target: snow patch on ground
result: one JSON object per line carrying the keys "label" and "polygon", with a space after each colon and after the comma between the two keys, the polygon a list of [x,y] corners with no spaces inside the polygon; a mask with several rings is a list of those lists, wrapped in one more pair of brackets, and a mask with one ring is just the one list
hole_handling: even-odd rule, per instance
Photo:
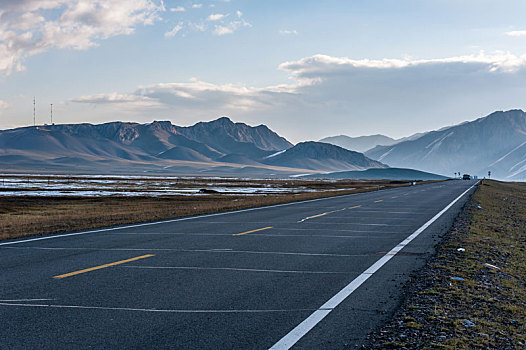
{"label": "snow patch on ground", "polygon": [[432,152],[439,148],[445,139],[453,135],[454,134],[454,130],[443,137],[437,139],[428,145],[426,148],[427,149],[432,146],[432,147],[428,152],[423,158],[424,159],[428,157]]}
{"label": "snow patch on ground", "polygon": [[392,148],[381,156],[379,157],[378,161],[380,161],[380,162],[393,151],[396,147],[394,147]]}
{"label": "snow patch on ground", "polygon": [[496,164],[503,160],[511,154],[516,151],[520,148],[526,144],[526,141],[521,144],[513,149],[502,157],[500,158],[496,161],[488,166],[489,167],[491,167]]}
{"label": "snow patch on ground", "polygon": [[268,156],[264,157],[264,159],[266,159],[274,157],[285,152],[287,150],[283,150],[278,152],[277,152]]}

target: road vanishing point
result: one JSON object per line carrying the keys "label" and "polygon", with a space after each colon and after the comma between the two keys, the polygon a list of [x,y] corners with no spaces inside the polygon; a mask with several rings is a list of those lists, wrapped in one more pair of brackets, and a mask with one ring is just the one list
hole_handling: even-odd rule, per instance
{"label": "road vanishing point", "polygon": [[381,326],[391,316],[404,295],[403,287],[412,272],[423,266],[443,234],[447,231],[475,188],[475,181],[448,181],[421,185],[320,199],[193,217],[0,242],[0,349],[271,349],[330,349],[355,348],[364,344],[367,334]]}

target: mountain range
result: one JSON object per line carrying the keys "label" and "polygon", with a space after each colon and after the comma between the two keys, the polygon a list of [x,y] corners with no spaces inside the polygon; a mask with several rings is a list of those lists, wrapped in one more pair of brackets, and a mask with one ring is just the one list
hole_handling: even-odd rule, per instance
{"label": "mountain range", "polygon": [[157,121],[146,124],[123,122],[114,122],[96,125],[84,124],[49,125],[0,131],[0,167],[5,171],[15,171],[125,173],[164,173],[193,175],[197,174],[210,175],[284,175],[308,172],[319,172],[353,170],[362,170],[370,168],[386,168],[384,164],[367,158],[363,154],[325,143],[309,142],[293,145],[264,125],[253,127],[243,123],[234,123],[229,118],[223,117],[210,122],[201,122],[189,127],[177,126],[168,121]]}
{"label": "mountain range", "polygon": [[[526,178],[526,114],[523,110],[496,111],[483,118],[397,140],[380,135],[352,138],[342,136],[323,139],[346,147],[342,147],[326,142],[302,142],[294,145],[264,125],[252,126],[242,123],[235,123],[226,117],[189,126],[177,126],[168,121],[157,121],[147,124],[116,122],[95,125],[89,124],[72,124],[25,127],[0,131],[0,170],[6,172],[131,173],[152,173],[181,175],[262,176],[283,176],[305,174],[341,173],[337,177],[347,172],[347,176],[388,176],[393,179],[402,176],[429,176],[397,170],[383,171],[373,169],[402,168],[439,174],[450,177],[457,173],[485,176],[491,171],[491,177],[508,180],[522,180]],[[364,149],[377,142],[393,144],[377,146],[363,153],[344,148]],[[367,172],[349,173],[371,169]]]}
{"label": "mountain range", "polygon": [[426,134],[425,132],[423,133],[418,133],[398,139],[394,139],[390,137],[380,134],[364,136],[352,137],[344,135],[333,136],[324,138],[319,141],[320,142],[328,143],[339,146],[346,149],[364,153],[372,149],[377,146],[388,146],[407,141],[414,140]]}
{"label": "mountain range", "polygon": [[355,151],[360,152],[365,152],[379,145],[386,145],[384,146],[392,145],[398,141],[385,135],[376,134],[376,135],[361,136],[357,137],[352,137],[344,135],[333,136],[324,138],[318,141],[321,142],[328,143],[336,145],[346,149]]}
{"label": "mountain range", "polygon": [[397,143],[390,146],[378,146],[366,152],[365,155],[393,167],[408,167],[454,177],[454,173],[466,173],[481,176],[488,176],[488,171],[492,172],[491,177],[507,180],[523,180],[526,176],[526,113],[521,110],[511,110],[507,111],[498,111],[476,120],[426,133],[418,138]]}

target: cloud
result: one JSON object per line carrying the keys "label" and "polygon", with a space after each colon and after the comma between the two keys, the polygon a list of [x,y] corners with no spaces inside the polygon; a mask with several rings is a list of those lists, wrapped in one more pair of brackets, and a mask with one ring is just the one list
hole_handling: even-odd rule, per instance
{"label": "cloud", "polygon": [[212,14],[207,17],[207,20],[212,21],[217,21],[222,19],[226,17],[228,15],[222,14]]}
{"label": "cloud", "polygon": [[20,71],[24,69],[23,62],[29,57],[49,50],[53,48],[70,48],[76,50],[84,50],[97,45],[98,41],[119,35],[131,35],[139,25],[150,25],[160,19],[159,12],[164,11],[163,2],[157,3],[151,0],[22,0],[3,3],[0,7],[0,75],[8,75],[15,71]]}
{"label": "cloud", "polygon": [[394,70],[399,70],[420,69],[428,67],[441,67],[447,71],[453,68],[459,68],[456,72],[460,74],[467,71],[478,70],[490,72],[514,72],[526,66],[526,54],[520,55],[515,55],[511,53],[498,51],[491,54],[487,54],[483,51],[478,54],[452,57],[448,58],[426,59],[389,59],[375,60],[365,59],[357,60],[344,57],[335,57],[324,55],[316,55],[304,58],[297,61],[286,62],[278,66],[280,70],[287,71],[300,80],[305,79],[307,80],[323,78],[330,74],[337,74],[357,72],[360,70],[381,70],[385,71]]}
{"label": "cloud", "polygon": [[236,14],[238,18],[241,18],[243,14],[242,12],[238,10],[237,12],[236,10]]}
{"label": "cloud", "polygon": [[505,33],[506,35],[516,37],[522,36],[526,36],[526,30],[522,30],[518,31],[510,31]]}
{"label": "cloud", "polygon": [[177,7],[171,8],[170,7],[170,12],[184,12],[186,11],[184,7],[180,6]]}
{"label": "cloud", "polygon": [[192,8],[197,9],[202,8],[203,5],[198,3],[196,4],[194,4],[193,3]]}
{"label": "cloud", "polygon": [[284,35],[296,35],[299,33],[295,30],[288,30],[284,29],[286,30],[279,30],[279,34]]}
{"label": "cloud", "polygon": [[221,85],[200,81],[194,78],[190,82],[182,83],[163,83],[141,86],[132,94],[127,93],[123,94],[117,93],[101,94],[89,96],[83,96],[71,100],[71,102],[99,105],[118,105],[130,108],[140,106],[144,107],[187,108],[194,108],[201,104],[220,110],[241,110],[245,111],[268,108],[276,103],[276,97],[281,94],[294,94],[294,88],[286,85],[280,85],[261,88],[249,87],[239,84],[227,84]]}
{"label": "cloud", "polygon": [[211,32],[215,35],[220,36],[233,33],[239,29],[243,27],[251,27],[252,25],[248,22],[244,20],[239,20],[237,21],[232,21],[228,23],[215,26],[213,31]]}
{"label": "cloud", "polygon": [[474,55],[426,59],[355,59],[322,55],[316,55],[282,63],[278,68],[289,76],[290,84],[257,87],[244,84],[215,84],[194,79],[188,82],[174,82],[153,84],[139,87],[133,92],[79,98],[73,101],[101,105],[110,105],[130,111],[139,103],[143,108],[156,108],[156,116],[169,118],[177,116],[190,123],[200,119],[228,115],[253,123],[267,122],[293,140],[318,139],[327,135],[345,132],[375,133],[380,132],[395,136],[403,136],[411,133],[462,121],[469,118],[485,115],[494,110],[526,107],[523,103],[526,92],[526,56],[502,52],[486,54],[482,52]]}
{"label": "cloud", "polygon": [[3,110],[9,109],[12,106],[9,103],[3,100],[0,100],[0,111]]}
{"label": "cloud", "polygon": [[99,105],[118,105],[125,106],[129,108],[144,107],[159,107],[160,103],[156,100],[148,97],[135,94],[122,94],[113,92],[115,93],[91,95],[81,96],[77,98],[71,100],[71,102],[80,103]]}
{"label": "cloud", "polygon": [[180,22],[178,24],[173,27],[173,29],[165,33],[165,37],[173,37],[182,30],[183,26],[183,24],[184,23]]}

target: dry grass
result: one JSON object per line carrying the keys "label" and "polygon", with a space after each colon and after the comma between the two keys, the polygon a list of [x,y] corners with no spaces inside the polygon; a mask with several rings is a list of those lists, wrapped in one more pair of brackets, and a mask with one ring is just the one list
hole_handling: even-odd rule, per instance
{"label": "dry grass", "polygon": [[[454,244],[444,248],[455,252],[452,264],[448,264],[446,271],[465,278],[466,282],[445,290],[444,299],[451,301],[439,308],[438,315],[449,321],[453,330],[458,336],[444,343],[454,349],[490,348],[503,349],[526,348],[526,183],[507,183],[485,180],[474,196],[474,201],[484,209],[477,209],[472,217],[469,234],[459,233]],[[464,325],[463,319],[470,319],[475,325],[468,331]],[[466,249],[465,254],[459,254],[455,249],[460,246]],[[496,266],[500,269],[494,270],[485,266],[486,262]]]}
{"label": "dry grass", "polygon": [[[336,182],[296,181],[295,185],[319,189],[323,192],[308,192],[292,194],[254,195],[247,196],[241,195],[221,195],[217,194],[196,196],[138,197],[0,197],[0,240],[22,237],[31,235],[46,234],[68,231],[81,230],[108,226],[159,220],[178,217],[211,213],[325,197],[396,187],[407,186],[407,184],[395,181],[374,181],[370,182],[345,180]],[[279,180],[270,180],[269,183],[274,184]]]}

